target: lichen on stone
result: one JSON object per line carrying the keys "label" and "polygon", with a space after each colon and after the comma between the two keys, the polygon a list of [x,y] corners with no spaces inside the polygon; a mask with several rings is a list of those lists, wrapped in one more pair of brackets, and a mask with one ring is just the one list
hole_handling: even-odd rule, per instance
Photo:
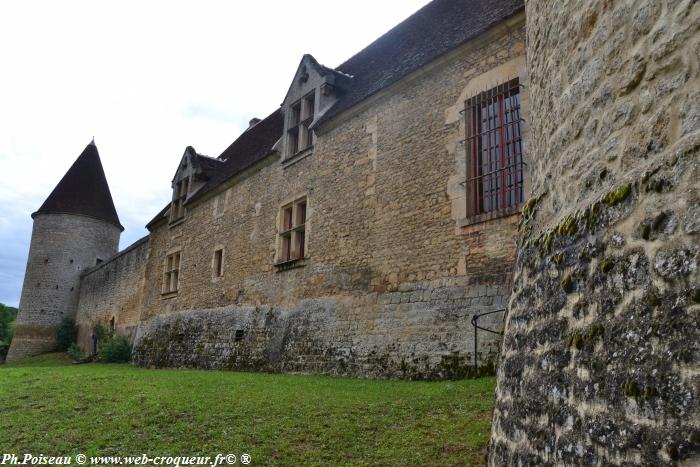
{"label": "lichen on stone", "polygon": [[614,260],[607,258],[601,262],[599,266],[599,270],[604,273],[608,272],[613,268],[615,264]]}
{"label": "lichen on stone", "polygon": [[565,291],[567,294],[572,292],[574,288],[573,281],[571,275],[567,275],[561,280],[560,285],[561,289]]}
{"label": "lichen on stone", "polygon": [[614,206],[620,203],[626,199],[631,193],[632,189],[630,184],[626,184],[621,186],[617,189],[610,192],[603,198],[603,202],[608,205]]}

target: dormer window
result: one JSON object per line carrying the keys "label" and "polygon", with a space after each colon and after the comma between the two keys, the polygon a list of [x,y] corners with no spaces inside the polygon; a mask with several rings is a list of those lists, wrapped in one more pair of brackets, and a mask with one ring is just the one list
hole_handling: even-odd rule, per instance
{"label": "dormer window", "polygon": [[313,131],[309,128],[314,119],[315,111],[315,90],[290,106],[287,153],[287,157],[291,157],[300,152],[309,148],[313,145]]}
{"label": "dormer window", "polygon": [[173,194],[173,198],[171,208],[171,222],[174,222],[184,217],[185,211],[184,205],[189,189],[189,178],[185,178],[176,183]]}

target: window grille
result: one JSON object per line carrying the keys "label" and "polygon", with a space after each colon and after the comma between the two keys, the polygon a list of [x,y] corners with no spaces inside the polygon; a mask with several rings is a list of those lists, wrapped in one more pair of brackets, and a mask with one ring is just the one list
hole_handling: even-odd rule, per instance
{"label": "window grille", "polygon": [[524,165],[523,161],[520,108],[520,86],[517,78],[467,99],[464,112],[466,132],[465,145],[467,157],[467,178],[465,183],[468,202],[468,215],[476,215],[518,206],[524,199]]}

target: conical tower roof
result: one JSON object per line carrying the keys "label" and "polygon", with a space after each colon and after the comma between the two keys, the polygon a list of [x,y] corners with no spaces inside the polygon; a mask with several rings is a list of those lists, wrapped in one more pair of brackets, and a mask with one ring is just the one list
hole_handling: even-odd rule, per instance
{"label": "conical tower roof", "polygon": [[62,214],[79,214],[109,222],[123,230],[116,211],[96,146],[93,140],[83,151],[63,177],[42,205],[32,216],[45,213]]}

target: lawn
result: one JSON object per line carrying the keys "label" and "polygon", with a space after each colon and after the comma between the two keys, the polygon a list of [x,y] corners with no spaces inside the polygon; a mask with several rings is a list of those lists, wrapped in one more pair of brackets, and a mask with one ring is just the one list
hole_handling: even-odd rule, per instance
{"label": "lawn", "polygon": [[183,455],[250,454],[254,465],[482,465],[489,436],[495,384],[494,377],[450,382],[383,381],[317,376],[186,370],[149,370],[126,365],[93,364],[71,365],[60,353],[34,358],[12,365],[0,365],[0,453],[26,453],[52,455]]}

